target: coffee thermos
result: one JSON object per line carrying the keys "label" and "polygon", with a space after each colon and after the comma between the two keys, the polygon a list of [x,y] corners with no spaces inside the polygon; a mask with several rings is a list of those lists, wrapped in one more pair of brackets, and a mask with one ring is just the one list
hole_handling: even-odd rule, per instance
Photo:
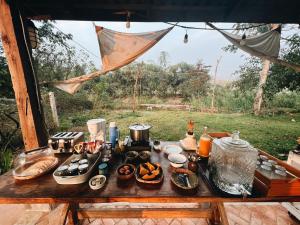
{"label": "coffee thermos", "polygon": [[117,127],[115,122],[110,122],[109,127],[109,138],[112,145],[112,148],[115,148],[116,142],[119,138],[120,134],[119,129]]}

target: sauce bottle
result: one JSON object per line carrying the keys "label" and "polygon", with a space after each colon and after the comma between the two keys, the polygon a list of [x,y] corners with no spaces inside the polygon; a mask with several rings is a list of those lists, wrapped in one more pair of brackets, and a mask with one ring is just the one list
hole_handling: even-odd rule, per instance
{"label": "sauce bottle", "polygon": [[197,152],[199,156],[205,158],[209,157],[209,154],[211,150],[211,138],[207,133],[207,127],[204,127],[204,130],[202,135],[201,136],[199,141],[198,152]]}

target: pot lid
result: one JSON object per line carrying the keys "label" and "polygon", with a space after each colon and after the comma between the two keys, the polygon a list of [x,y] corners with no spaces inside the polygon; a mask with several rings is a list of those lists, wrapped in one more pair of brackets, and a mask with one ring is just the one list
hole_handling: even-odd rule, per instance
{"label": "pot lid", "polygon": [[132,124],[134,125],[130,125],[129,128],[129,129],[136,130],[146,130],[151,128],[151,126],[147,124]]}
{"label": "pot lid", "polygon": [[240,131],[234,131],[231,136],[232,137],[225,137],[220,139],[220,143],[223,147],[224,149],[233,150],[244,150],[244,151],[248,150],[252,150],[256,151],[256,149],[246,141],[239,138]]}

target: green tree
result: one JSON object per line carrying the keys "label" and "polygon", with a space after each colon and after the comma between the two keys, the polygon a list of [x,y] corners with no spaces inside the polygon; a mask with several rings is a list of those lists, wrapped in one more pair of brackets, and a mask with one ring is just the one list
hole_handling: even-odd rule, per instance
{"label": "green tree", "polygon": [[73,38],[71,34],[66,34],[58,30],[54,26],[54,22],[41,22],[38,27],[39,45],[37,49],[33,51],[34,63],[38,76],[40,82],[46,81],[62,80],[81,75],[96,69],[94,65],[90,60],[88,54],[82,50],[77,51],[75,47],[69,44]]}
{"label": "green tree", "polygon": [[0,39],[0,97],[13,98],[14,96],[11,79],[8,67],[4,53],[2,43]]}
{"label": "green tree", "polygon": [[[287,89],[291,91],[300,91],[300,74],[289,68],[276,64],[271,67],[269,78],[266,84],[266,95],[269,100],[274,96],[274,94],[284,89]],[[300,34],[294,34],[286,40],[287,47],[282,50],[282,58],[288,62],[297,63],[295,64],[300,64]]]}
{"label": "green tree", "polygon": [[[300,74],[291,69],[277,64],[273,64],[270,69],[269,78],[266,83],[265,88],[266,99],[271,99],[276,93],[286,88],[292,91],[296,91],[300,89]],[[243,91],[255,89],[257,86],[259,79],[259,72],[261,69],[260,59],[252,57],[247,57],[245,63],[241,66],[240,66],[239,70],[234,73],[240,77],[234,84],[238,88]],[[286,43],[286,47],[281,50],[281,56],[285,61],[296,63],[300,63],[300,37],[298,34],[294,34],[289,38],[288,38]]]}
{"label": "green tree", "polygon": [[[267,59],[263,59],[262,62],[262,69],[259,73],[259,79],[256,93],[253,105],[253,110],[256,115],[260,114],[262,104],[263,100],[264,89],[268,76],[270,68],[271,62]],[[272,29],[276,29],[279,25],[272,24],[256,27],[250,28],[252,29],[247,29],[247,27],[250,27],[257,24],[245,23],[247,24],[241,23],[243,24],[235,24],[233,27],[238,28],[237,33],[241,30],[246,29],[248,30],[246,31],[252,35],[254,35],[266,32]],[[225,50],[235,51],[237,47],[227,47],[227,49]]]}

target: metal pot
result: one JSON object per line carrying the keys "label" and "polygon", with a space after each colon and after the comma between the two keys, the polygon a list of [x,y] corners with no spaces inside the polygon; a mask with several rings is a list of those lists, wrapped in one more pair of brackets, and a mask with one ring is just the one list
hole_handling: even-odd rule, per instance
{"label": "metal pot", "polygon": [[130,126],[129,125],[130,132],[130,136],[133,141],[140,142],[148,142],[149,140],[149,131],[151,127],[152,126],[145,124],[134,124]]}

